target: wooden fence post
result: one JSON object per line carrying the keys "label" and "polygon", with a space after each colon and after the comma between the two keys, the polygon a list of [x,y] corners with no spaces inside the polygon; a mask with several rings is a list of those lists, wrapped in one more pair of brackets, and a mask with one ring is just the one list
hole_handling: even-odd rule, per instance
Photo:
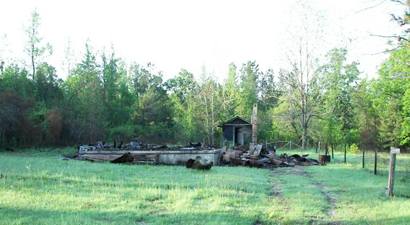
{"label": "wooden fence post", "polygon": [[374,175],[377,175],[377,149],[375,149],[374,160]]}
{"label": "wooden fence post", "polygon": [[362,153],[362,168],[365,168],[365,151],[363,148]]}
{"label": "wooden fence post", "polygon": [[396,158],[396,154],[399,154],[401,149],[392,147],[390,149],[390,158],[389,169],[388,182],[387,187],[386,194],[388,197],[392,197],[394,194],[394,180],[395,170]]}

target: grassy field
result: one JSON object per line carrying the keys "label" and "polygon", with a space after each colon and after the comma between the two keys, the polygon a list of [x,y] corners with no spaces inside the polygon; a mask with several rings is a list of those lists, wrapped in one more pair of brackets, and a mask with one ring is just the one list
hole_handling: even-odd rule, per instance
{"label": "grassy field", "polygon": [[[62,152],[73,151],[69,149],[31,149],[14,152],[0,151],[0,224],[163,224],[326,224],[410,224],[410,199],[404,197],[386,198],[384,192],[387,179],[384,175],[374,176],[368,170],[362,169],[356,155],[349,155],[349,164],[337,163],[325,166],[282,168],[272,170],[235,167],[215,167],[208,171],[196,171],[176,166],[120,165],[69,160],[60,160]],[[399,196],[405,196],[410,190],[410,181],[401,178],[397,183]],[[400,155],[406,160],[410,160],[407,155]],[[341,153],[335,156],[342,159]]]}

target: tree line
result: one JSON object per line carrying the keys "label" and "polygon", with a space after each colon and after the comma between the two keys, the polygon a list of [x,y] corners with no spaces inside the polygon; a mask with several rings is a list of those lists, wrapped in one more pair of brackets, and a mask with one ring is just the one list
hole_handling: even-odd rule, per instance
{"label": "tree line", "polygon": [[169,79],[165,79],[162,73],[152,64],[126,64],[113,50],[97,54],[87,41],[82,58],[68,69],[65,79],[61,79],[55,67],[47,62],[47,55],[52,54],[52,47],[44,41],[39,33],[40,18],[37,12],[33,12],[31,21],[26,31],[28,41],[26,51],[30,59],[30,66],[23,66],[16,63],[2,61],[0,69],[0,146],[52,146],[93,143],[99,140],[126,140],[138,138],[147,142],[166,143],[184,143],[197,141],[216,146],[222,144],[220,124],[236,115],[250,120],[253,105],[258,104],[258,139],[264,142],[291,141],[298,143],[303,147],[316,146],[318,142],[330,147],[358,145],[362,148],[381,149],[391,146],[410,146],[410,43],[403,37],[396,48],[390,52],[390,56],[380,67],[377,78],[370,79],[364,78],[358,68],[359,61],[348,61],[346,48],[334,48],[329,51],[324,60],[319,61],[307,49],[306,44],[301,43],[299,52],[290,62],[290,66],[276,71],[272,69],[261,70],[256,61],[249,61],[239,65],[229,64],[225,81],[221,82],[205,69],[197,76],[185,69]]}

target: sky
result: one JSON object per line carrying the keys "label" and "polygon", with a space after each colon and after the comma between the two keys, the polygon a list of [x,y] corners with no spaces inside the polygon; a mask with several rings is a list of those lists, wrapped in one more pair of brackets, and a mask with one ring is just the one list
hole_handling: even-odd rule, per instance
{"label": "sky", "polygon": [[[12,58],[19,59],[18,63],[29,62],[24,50],[27,40],[24,30],[28,25],[31,13],[36,8],[41,18],[40,35],[53,46],[53,54],[46,59],[58,69],[58,76],[65,78],[64,67],[65,51],[69,42],[76,59],[81,59],[87,39],[96,52],[109,51],[113,47],[117,55],[127,63],[135,62],[141,64],[152,63],[168,78],[175,76],[183,67],[198,77],[204,69],[220,80],[226,79],[229,63],[240,65],[249,60],[255,60],[263,70],[270,68],[276,71],[289,65],[289,53],[297,49],[295,36],[304,36],[298,28],[306,21],[300,12],[305,12],[310,18],[311,32],[320,36],[311,41],[316,47],[316,55],[320,58],[330,49],[336,47],[346,47],[349,52],[348,59],[358,61],[364,77],[375,77],[379,66],[388,55],[381,52],[392,47],[387,44],[388,40],[373,35],[390,35],[398,33],[398,26],[391,20],[390,13],[401,15],[404,11],[400,6],[385,0],[314,0],[306,1],[290,0],[286,1],[280,0],[151,0],[74,0],[66,1],[44,0],[0,0],[1,5],[0,22],[0,57],[7,62]],[[306,5],[309,10],[304,11],[302,5]]]}

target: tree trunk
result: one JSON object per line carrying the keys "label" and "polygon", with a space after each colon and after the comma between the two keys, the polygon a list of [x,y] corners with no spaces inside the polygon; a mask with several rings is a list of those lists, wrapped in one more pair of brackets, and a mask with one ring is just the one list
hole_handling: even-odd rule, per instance
{"label": "tree trunk", "polygon": [[214,146],[214,92],[212,87],[211,100],[211,145]]}
{"label": "tree trunk", "polygon": [[344,144],[344,163],[347,163],[346,157],[347,151],[347,146],[348,145]]}
{"label": "tree trunk", "polygon": [[35,64],[34,47],[34,45],[31,47],[33,48],[32,51],[31,59],[32,67],[32,78],[34,82],[35,79],[35,75],[36,71]]}
{"label": "tree trunk", "polygon": [[211,141],[210,142],[209,126],[209,117],[208,102],[206,96],[204,97],[205,107],[205,115],[206,113],[205,119],[206,123],[206,127],[207,139],[209,145]]}
{"label": "tree trunk", "polygon": [[307,127],[305,127],[303,128],[302,139],[302,149],[306,149],[307,135]]}

